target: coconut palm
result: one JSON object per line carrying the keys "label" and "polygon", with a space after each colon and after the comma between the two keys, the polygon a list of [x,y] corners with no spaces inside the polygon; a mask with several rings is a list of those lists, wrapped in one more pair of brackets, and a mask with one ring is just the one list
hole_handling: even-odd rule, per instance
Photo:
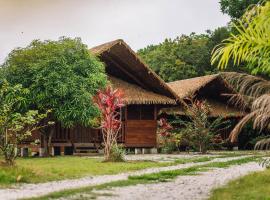
{"label": "coconut palm", "polygon": [[233,72],[229,72],[225,73],[222,73],[222,75],[227,82],[234,86],[234,87],[238,94],[231,95],[231,99],[232,103],[236,104],[246,110],[249,109],[250,113],[243,118],[235,127],[231,133],[230,137],[233,142],[237,140],[238,136],[245,124],[251,120],[254,120],[253,127],[254,129],[257,128],[261,131],[268,127],[270,123],[270,81],[255,76]]}
{"label": "coconut palm", "polygon": [[226,67],[230,59],[233,59],[234,64],[238,65],[242,62],[246,62],[248,67],[251,69],[253,74],[262,73],[270,76],[270,1],[249,8],[241,19],[235,23],[233,23],[233,27],[237,30],[238,34],[231,34],[231,37],[225,40],[213,50],[211,62],[213,63],[218,62],[218,67],[222,69]]}
{"label": "coconut palm", "polygon": [[[235,65],[243,62],[247,63],[247,67],[251,69],[253,74],[261,73],[260,74],[270,75],[270,2],[268,1],[260,4],[248,9],[242,18],[238,22],[232,25],[238,30],[238,34],[232,34],[231,37],[225,40],[213,50],[211,62],[213,63],[218,62],[218,68],[226,68],[230,59],[232,59]],[[270,82],[261,78],[245,74],[233,73],[223,73],[224,77],[235,87],[239,94],[232,96],[232,100],[246,108],[250,108],[251,112],[242,119],[233,130],[230,136],[232,141],[236,141],[239,134],[242,128],[248,121],[253,120],[253,127],[262,130],[269,127],[270,121]],[[266,145],[266,140],[260,144]]]}

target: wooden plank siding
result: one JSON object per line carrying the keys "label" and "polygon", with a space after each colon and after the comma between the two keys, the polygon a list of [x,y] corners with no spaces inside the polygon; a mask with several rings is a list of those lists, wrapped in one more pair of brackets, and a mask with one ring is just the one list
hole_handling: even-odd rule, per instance
{"label": "wooden plank siding", "polygon": [[156,138],[157,124],[156,120],[129,120],[126,122],[125,141],[125,146],[128,147],[155,147],[156,145]]}
{"label": "wooden plank siding", "polygon": [[60,123],[57,123],[55,126],[55,133],[53,134],[52,143],[59,143],[63,142],[76,143],[101,143],[102,141],[102,136],[99,129],[92,128],[90,127],[86,127],[79,125],[76,126],[71,128],[66,128],[62,127]]}
{"label": "wooden plank siding", "polygon": [[[122,124],[117,141],[119,143],[124,144],[124,146],[129,148],[136,147],[156,147],[157,117],[157,107],[154,105],[131,105],[124,107],[121,111],[121,118]],[[89,127],[85,127],[81,125],[77,125],[71,128],[66,128],[60,125],[62,124],[57,122],[54,126],[54,131],[52,139],[52,146],[57,147],[73,147],[77,145],[90,146],[94,144],[101,144],[103,139],[101,129],[97,129]],[[24,145],[30,145],[30,143],[37,139],[43,140],[39,132],[37,131],[30,137],[24,141]]]}

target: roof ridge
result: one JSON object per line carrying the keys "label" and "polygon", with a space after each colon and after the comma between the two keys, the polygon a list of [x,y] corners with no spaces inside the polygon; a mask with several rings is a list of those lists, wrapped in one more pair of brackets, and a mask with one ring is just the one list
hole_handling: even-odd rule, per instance
{"label": "roof ridge", "polygon": [[179,96],[166,84],[166,82],[162,79],[140,58],[134,50],[132,50],[130,46],[122,39],[118,39],[110,42],[105,43],[95,47],[91,48],[90,51],[97,55],[100,55],[106,51],[107,51],[117,44],[123,44],[127,49],[142,65],[147,71],[148,74],[152,74],[152,75],[159,83],[162,88],[167,91],[168,94],[174,98],[178,100],[181,100],[177,97]]}
{"label": "roof ridge", "polygon": [[201,76],[194,77],[192,78],[183,79],[169,82],[166,83],[169,84],[174,83],[182,81],[193,80],[201,78],[212,77],[214,78],[215,77],[221,76],[221,74],[220,73],[214,74],[213,74]]}

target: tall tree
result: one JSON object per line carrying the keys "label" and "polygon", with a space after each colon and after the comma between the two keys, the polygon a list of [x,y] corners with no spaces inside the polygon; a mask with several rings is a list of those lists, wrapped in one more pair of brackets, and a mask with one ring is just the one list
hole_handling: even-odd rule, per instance
{"label": "tall tree", "polygon": [[210,64],[211,52],[214,46],[220,43],[224,39],[228,37],[230,30],[226,27],[222,27],[212,31],[208,31],[207,34],[197,34],[193,33],[189,35],[183,35],[174,39],[167,39],[163,42],[158,45],[150,45],[145,48],[138,51],[139,54],[148,65],[166,81],[171,81],[190,78],[207,74],[216,73],[217,69]]}
{"label": "tall tree", "polygon": [[[104,87],[106,83],[106,77],[103,64],[95,57],[89,53],[87,46],[82,43],[80,39],[61,38],[57,41],[41,41],[35,40],[30,45],[25,48],[18,48],[12,51],[3,65],[5,78],[12,84],[21,84],[30,91],[29,98],[33,109],[37,109],[42,112],[48,110],[52,111],[46,120],[61,122],[63,126],[70,127],[76,124],[81,124],[87,126],[92,124],[94,119],[99,113],[97,107],[93,104],[92,98],[100,88]],[[45,140],[45,154],[48,154],[48,148],[50,145],[53,132],[53,127],[47,127],[42,130]]]}

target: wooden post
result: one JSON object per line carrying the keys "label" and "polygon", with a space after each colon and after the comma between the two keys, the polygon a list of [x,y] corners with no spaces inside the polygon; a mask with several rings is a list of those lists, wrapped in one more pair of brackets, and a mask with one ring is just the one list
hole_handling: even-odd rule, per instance
{"label": "wooden post", "polygon": [[63,155],[65,155],[65,147],[64,146],[60,146],[60,153],[61,157]]}
{"label": "wooden post", "polygon": [[157,120],[157,105],[154,105],[154,120]]}

